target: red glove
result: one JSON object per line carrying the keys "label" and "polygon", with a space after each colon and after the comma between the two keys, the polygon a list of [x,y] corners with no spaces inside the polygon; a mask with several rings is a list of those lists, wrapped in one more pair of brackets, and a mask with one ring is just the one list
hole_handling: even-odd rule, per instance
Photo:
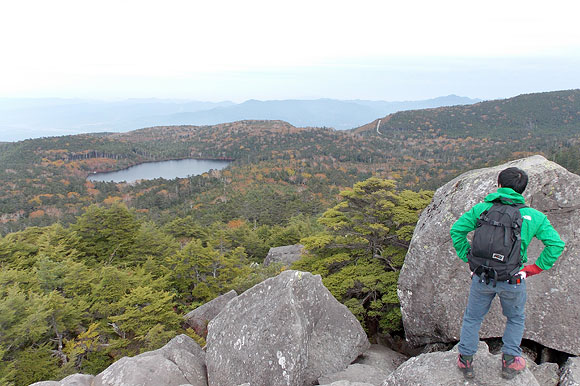
{"label": "red glove", "polygon": [[543,271],[543,270],[534,263],[534,264],[529,265],[525,266],[524,267],[520,272],[521,274],[521,272],[525,273],[525,274],[524,278],[528,278],[539,273]]}

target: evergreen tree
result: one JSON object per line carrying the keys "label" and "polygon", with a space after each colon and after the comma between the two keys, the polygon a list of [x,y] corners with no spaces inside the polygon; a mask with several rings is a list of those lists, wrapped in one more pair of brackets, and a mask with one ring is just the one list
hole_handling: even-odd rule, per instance
{"label": "evergreen tree", "polygon": [[133,213],[124,205],[118,204],[114,204],[109,208],[104,208],[93,205],[87,208],[84,214],[79,217],[76,223],[70,227],[80,238],[78,249],[85,254],[87,258],[92,259],[96,262],[103,262],[109,264],[134,265],[135,262],[125,260],[126,257],[130,255],[134,247],[138,232],[140,228],[140,224]]}
{"label": "evergreen tree", "polygon": [[141,347],[145,350],[155,348],[156,345],[163,344],[175,336],[180,324],[182,320],[180,316],[174,312],[172,299],[174,295],[164,291],[156,291],[150,287],[142,286],[138,286],[125,295],[112,307],[117,310],[116,314],[109,317],[111,327],[122,338],[147,343]]}
{"label": "evergreen tree", "polygon": [[334,207],[326,211],[322,216],[319,221],[330,229],[335,234],[341,237],[336,240],[341,247],[351,249],[365,249],[371,257],[380,256],[385,246],[392,245],[407,248],[411,237],[414,225],[418,220],[418,214],[430,201],[432,196],[429,192],[423,191],[419,192],[405,191],[399,193],[395,191],[396,186],[395,181],[373,177],[355,184],[353,188],[339,193],[343,200]]}
{"label": "evergreen tree", "polygon": [[420,212],[431,200],[432,192],[425,191],[415,192],[409,191],[397,192],[395,182],[373,177],[355,184],[353,188],[339,193],[343,200],[322,215],[319,222],[327,227],[326,231],[300,240],[311,253],[292,265],[294,269],[308,270],[323,277],[323,282],[335,297],[346,305],[360,321],[371,336],[380,331],[387,332],[399,330],[401,326],[401,315],[396,291],[399,271],[402,266],[407,248]]}

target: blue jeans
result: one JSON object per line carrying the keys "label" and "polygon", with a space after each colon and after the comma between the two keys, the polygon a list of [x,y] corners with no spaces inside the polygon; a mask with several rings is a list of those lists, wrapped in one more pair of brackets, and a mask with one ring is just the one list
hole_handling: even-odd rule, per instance
{"label": "blue jeans", "polygon": [[474,355],[477,351],[479,340],[479,331],[483,320],[490,308],[492,301],[496,294],[499,296],[503,313],[507,320],[503,336],[503,344],[502,353],[521,357],[522,352],[520,347],[525,325],[525,316],[524,312],[526,299],[527,298],[525,280],[518,285],[498,281],[495,289],[492,282],[486,284],[485,282],[481,283],[478,276],[474,274],[472,280],[467,306],[464,314],[459,346],[459,352],[463,355]]}

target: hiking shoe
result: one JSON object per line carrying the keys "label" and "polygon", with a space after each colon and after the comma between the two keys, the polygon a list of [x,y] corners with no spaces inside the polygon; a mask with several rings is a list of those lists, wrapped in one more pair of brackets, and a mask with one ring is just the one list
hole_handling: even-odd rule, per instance
{"label": "hiking shoe", "polygon": [[473,363],[473,357],[471,354],[470,356],[458,354],[457,366],[463,374],[466,379],[473,379],[475,375],[474,376]]}
{"label": "hiking shoe", "polygon": [[525,359],[520,356],[515,356],[504,354],[502,356],[502,377],[506,379],[510,379],[514,378],[517,374],[521,373],[526,367],[526,363]]}

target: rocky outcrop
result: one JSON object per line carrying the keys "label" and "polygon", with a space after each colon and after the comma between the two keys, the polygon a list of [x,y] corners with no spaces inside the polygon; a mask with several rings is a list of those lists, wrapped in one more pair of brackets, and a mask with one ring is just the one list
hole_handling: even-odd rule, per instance
{"label": "rocky outcrop", "polygon": [[198,335],[206,337],[207,333],[207,327],[209,322],[218,315],[229,301],[237,296],[236,291],[232,290],[225,294],[218,297],[186,314],[184,317],[185,322],[193,328]]}
{"label": "rocky outcrop", "polygon": [[456,347],[449,351],[424,354],[411,358],[387,377],[381,386],[413,386],[418,385],[429,386],[474,384],[480,386],[497,386],[501,385],[522,386],[529,386],[540,385],[528,368],[511,380],[506,380],[501,377],[501,354],[493,355],[489,352],[488,346],[484,342],[480,342],[477,354],[474,359],[475,380],[467,383],[461,372],[457,369],[456,364],[458,352]]}
{"label": "rocky outcrop", "polygon": [[[527,281],[528,299],[526,307],[526,327],[524,337],[551,348],[580,356],[580,318],[570,316],[580,314],[580,287],[576,284],[580,269],[580,240],[576,235],[580,225],[580,177],[541,156],[534,156],[491,168],[474,170],[461,175],[437,190],[431,203],[423,212],[417,225],[400,276],[398,289],[406,337],[412,344],[419,345],[434,342],[453,342],[459,339],[462,316],[466,305],[470,282],[469,267],[456,256],[448,230],[459,216],[496,189],[497,177],[500,171],[512,165],[521,168],[529,174],[529,183],[524,195],[527,204],[545,213],[567,245],[564,253],[552,269],[531,278]],[[482,326],[480,337],[502,337],[505,322],[497,298]],[[528,263],[533,263],[544,246],[535,239],[528,248]]]}
{"label": "rocky outcrop", "polygon": [[399,366],[406,361],[408,357],[392,350],[390,348],[377,344],[373,344],[369,349],[356,359],[356,361],[345,369],[336,373],[325,375],[319,378],[319,384],[334,384],[340,381],[347,381],[353,384],[360,382],[371,385],[381,385],[384,379]]}
{"label": "rocky outcrop", "polygon": [[322,375],[331,374],[344,369],[370,346],[359,322],[345,306],[339,303],[323,285],[320,276],[298,271],[286,271],[255,286],[229,302],[222,312],[209,323],[206,351],[209,385],[235,386],[248,382],[254,385],[313,385]]}
{"label": "rocky outcrop", "polygon": [[66,377],[60,381],[47,381],[37,382],[29,386],[92,386],[92,382],[95,376],[91,375],[79,374],[74,374]]}
{"label": "rocky outcrop", "polygon": [[360,382],[376,386],[380,386],[382,382],[390,373],[374,366],[361,364],[352,364],[346,368],[346,369],[331,375],[326,375],[319,378],[319,384],[332,384],[339,381]]}
{"label": "rocky outcrop", "polygon": [[580,386],[580,357],[570,357],[567,361],[563,367],[561,372],[560,385],[563,386]]}
{"label": "rocky outcrop", "polygon": [[132,357],[123,357],[95,377],[92,386],[158,385],[162,384],[168,386],[190,384],[196,386],[207,386],[207,379],[205,365],[205,353],[195,341],[186,335],[179,335],[160,349],[148,352]]}
{"label": "rocky outcrop", "polygon": [[298,260],[302,257],[302,253],[304,246],[300,244],[295,245],[283,246],[271,248],[270,249],[264,261],[263,265],[268,266],[275,263],[281,263],[288,268],[294,262]]}
{"label": "rocky outcrop", "polygon": [[408,359],[408,357],[385,346],[376,344],[372,344],[371,347],[356,359],[355,363],[367,365],[380,369],[388,375]]}
{"label": "rocky outcrop", "polygon": [[[214,386],[263,385],[290,385],[295,386],[314,385],[321,376],[336,373],[345,369],[370,346],[366,335],[357,319],[345,306],[338,302],[324,286],[320,276],[298,271],[286,271],[253,287],[237,297],[234,291],[216,300],[211,307],[199,308],[199,314],[210,319],[206,347],[207,353],[192,339],[185,335],[178,335],[160,349],[134,356],[122,358],[94,377],[81,375],[91,380],[86,386],[104,386],[139,385],[143,386],[172,385]],[[78,385],[64,379],[60,382],[50,381],[35,386]],[[389,359],[382,359],[383,363],[392,359],[389,353]],[[216,317],[210,316],[222,309]],[[361,382],[351,386],[364,386]]]}

